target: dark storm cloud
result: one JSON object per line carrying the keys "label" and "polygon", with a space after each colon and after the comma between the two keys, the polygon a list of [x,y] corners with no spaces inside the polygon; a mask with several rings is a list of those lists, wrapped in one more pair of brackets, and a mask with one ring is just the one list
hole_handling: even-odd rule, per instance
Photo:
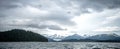
{"label": "dark storm cloud", "polygon": [[[112,8],[119,8],[120,7],[120,0],[59,0],[59,1],[58,0],[45,0],[45,1],[50,1],[50,2],[48,2],[48,5],[50,2],[55,2],[57,5],[61,6],[62,8],[66,8],[66,7],[72,7],[73,5],[78,5],[80,7],[80,10],[83,10],[84,11],[86,8],[93,8],[97,10],[102,10],[103,8],[109,8],[109,9],[112,9]],[[40,7],[43,6],[43,7],[46,6],[46,4],[42,4],[42,2],[45,2],[41,0],[29,0],[29,1],[28,0],[0,0],[0,6],[2,8],[2,7],[5,7],[5,8],[15,8],[16,7],[22,6],[22,5],[25,6],[25,5],[37,6]],[[35,4],[35,3],[37,3]],[[50,6],[52,6],[50,5]],[[79,8],[78,9],[79,9]]]}
{"label": "dark storm cloud", "polygon": [[[82,8],[87,9],[87,8],[91,8],[97,11],[101,11],[105,9],[113,9],[113,8],[119,8],[120,7],[120,0],[85,0],[81,2],[81,1],[78,2],[78,4],[80,4],[80,5]],[[80,2],[80,3],[79,3]],[[80,3],[81,3],[81,4]]]}
{"label": "dark storm cloud", "polygon": [[6,9],[19,7],[19,5],[15,3],[18,3],[16,1],[18,0],[0,0],[0,9]]}
{"label": "dark storm cloud", "polygon": [[120,7],[120,0],[84,0],[86,1],[82,1],[84,2],[80,5],[84,8],[92,8],[96,10],[101,11],[105,9],[109,9],[118,8]]}
{"label": "dark storm cloud", "polygon": [[[120,0],[91,0],[91,5],[93,3],[95,5],[96,2],[100,6],[100,3],[102,6],[101,7],[104,7],[104,8],[110,8],[111,9],[111,8],[117,8],[120,7]],[[94,2],[94,3],[93,2]]]}
{"label": "dark storm cloud", "polygon": [[[83,13],[90,13],[90,11],[88,11],[88,8],[92,9],[92,10],[100,12],[106,9],[112,9],[119,8],[120,6],[120,0],[58,0],[60,1],[56,0],[53,0],[53,2],[54,2],[59,6],[69,11],[68,12],[68,13],[72,13],[76,15],[81,15]],[[73,8],[74,10],[72,12],[72,10]],[[74,11],[75,9],[77,11]],[[72,8],[72,9],[71,9],[71,8]]]}

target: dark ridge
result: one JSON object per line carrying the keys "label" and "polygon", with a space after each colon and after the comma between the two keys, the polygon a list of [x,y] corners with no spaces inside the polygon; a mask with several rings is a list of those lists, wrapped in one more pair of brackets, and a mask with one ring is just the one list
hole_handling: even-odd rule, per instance
{"label": "dark ridge", "polygon": [[48,39],[45,37],[39,34],[35,33],[31,31],[27,31],[20,29],[15,29],[11,30],[2,32],[0,32],[0,42],[48,42]]}

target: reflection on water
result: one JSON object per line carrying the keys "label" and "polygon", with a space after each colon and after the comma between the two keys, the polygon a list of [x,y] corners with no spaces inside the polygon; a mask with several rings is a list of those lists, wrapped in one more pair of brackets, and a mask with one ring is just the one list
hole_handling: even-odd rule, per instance
{"label": "reflection on water", "polygon": [[120,49],[120,43],[112,43],[98,42],[0,42],[0,49]]}

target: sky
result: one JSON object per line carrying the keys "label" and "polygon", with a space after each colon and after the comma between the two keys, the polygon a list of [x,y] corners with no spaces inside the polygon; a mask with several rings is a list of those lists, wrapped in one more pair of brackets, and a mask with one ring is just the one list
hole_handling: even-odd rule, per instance
{"label": "sky", "polygon": [[0,0],[0,31],[5,31],[13,29],[21,29],[30,30],[37,33],[42,34],[52,35],[55,34],[62,35],[64,36],[73,34],[86,35],[104,34],[108,34],[115,33],[120,35],[120,4],[120,0]]}

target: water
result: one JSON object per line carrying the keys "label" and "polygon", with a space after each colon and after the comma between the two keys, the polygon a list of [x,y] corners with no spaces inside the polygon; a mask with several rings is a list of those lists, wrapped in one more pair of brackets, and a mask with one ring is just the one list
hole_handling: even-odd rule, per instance
{"label": "water", "polygon": [[0,49],[120,49],[120,43],[110,43],[106,42],[108,43],[102,42],[0,42]]}

